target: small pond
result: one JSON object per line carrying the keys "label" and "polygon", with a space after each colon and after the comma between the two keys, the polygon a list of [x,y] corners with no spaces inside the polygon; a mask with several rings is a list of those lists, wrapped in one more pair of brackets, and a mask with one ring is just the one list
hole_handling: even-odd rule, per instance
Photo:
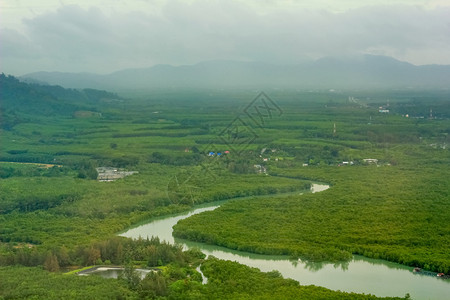
{"label": "small pond", "polygon": [[[80,272],[77,274],[82,276],[89,275],[95,275],[100,276],[104,278],[118,278],[121,273],[122,273],[124,269],[120,267],[106,267],[102,266],[104,267],[94,267],[90,269]],[[148,273],[152,271],[153,270],[145,269],[135,269],[136,272],[140,275],[141,279],[145,278],[145,277]]]}

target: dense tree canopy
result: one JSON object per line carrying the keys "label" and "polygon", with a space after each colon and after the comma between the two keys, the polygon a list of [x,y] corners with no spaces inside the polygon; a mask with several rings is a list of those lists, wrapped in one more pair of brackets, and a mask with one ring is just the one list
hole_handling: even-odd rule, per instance
{"label": "dense tree canopy", "polygon": [[[450,113],[447,93],[442,91],[308,92],[272,90],[282,114],[249,115],[244,110],[255,96],[251,91],[156,91],[147,97],[128,99],[107,92],[94,90],[74,90],[25,83],[3,73],[0,77],[1,92],[0,150],[0,297],[9,298],[152,298],[156,297],[206,299],[273,298],[280,294],[288,298],[363,298],[367,296],[338,293],[316,287],[303,287],[292,281],[283,279],[275,272],[265,274],[237,264],[210,259],[203,262],[202,267],[209,280],[204,286],[196,268],[203,258],[197,251],[184,252],[177,246],[169,245],[153,239],[132,241],[114,236],[119,232],[154,217],[185,211],[197,204],[219,200],[241,199],[224,204],[219,210],[188,218],[175,227],[178,236],[258,253],[278,253],[309,260],[347,260],[354,253],[436,271],[450,272],[450,227],[448,134]],[[60,274],[70,269],[97,264],[117,264],[127,267],[124,278],[116,280]],[[130,172],[127,176],[111,182],[97,181],[97,167],[110,167],[116,175]],[[299,195],[314,181],[330,183],[331,188],[323,193]],[[133,271],[136,266],[162,269],[138,281]],[[386,99],[390,99],[390,114],[378,113],[379,107],[386,105]],[[430,106],[436,114],[429,119]],[[363,100],[349,101],[349,96]]]}

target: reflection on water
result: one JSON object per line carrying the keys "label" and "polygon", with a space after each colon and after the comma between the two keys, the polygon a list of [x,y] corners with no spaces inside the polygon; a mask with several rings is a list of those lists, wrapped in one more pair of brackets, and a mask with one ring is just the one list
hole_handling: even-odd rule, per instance
{"label": "reflection on water", "polygon": [[338,269],[339,268],[343,270],[344,271],[348,270],[350,262],[348,261],[344,261],[346,262],[337,262],[333,264],[335,265],[333,265],[335,269]]}
{"label": "reflection on water", "polygon": [[293,267],[297,267],[299,263],[304,265],[304,269],[305,269],[312,272],[316,272],[331,264],[333,264],[332,265],[334,269],[338,269],[343,271],[347,271],[349,268],[350,262],[348,261],[334,262],[333,263],[327,262],[314,262],[308,261],[294,260],[296,261],[292,261]]}
{"label": "reflection on water", "polygon": [[[232,250],[222,247],[193,242],[180,239],[173,239],[172,234],[172,227],[180,220],[201,212],[218,208],[218,203],[211,203],[210,206],[194,209],[188,213],[155,220],[147,224],[131,229],[119,235],[134,238],[143,238],[155,236],[170,243],[182,244],[185,249],[195,247],[199,248],[207,255],[212,255],[221,259],[235,261],[252,267],[259,268],[262,272],[278,271],[286,278],[291,278],[298,281],[304,285],[313,285],[322,286],[334,290],[370,294],[381,296],[393,296],[404,297],[407,292],[414,299],[447,299],[450,294],[450,280],[443,280],[428,276],[418,276],[411,272],[413,268],[381,260],[367,258],[360,256],[354,256],[352,261],[335,263],[318,262],[306,262],[290,259],[285,256],[262,255]],[[328,186],[314,184],[310,192],[324,191]]]}

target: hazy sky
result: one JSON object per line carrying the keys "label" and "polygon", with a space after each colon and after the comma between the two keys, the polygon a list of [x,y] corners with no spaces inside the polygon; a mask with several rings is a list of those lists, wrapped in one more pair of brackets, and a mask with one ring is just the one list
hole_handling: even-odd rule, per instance
{"label": "hazy sky", "polygon": [[147,67],[157,64],[193,64],[203,60],[223,59],[280,63],[294,63],[331,55],[377,54],[390,56],[416,64],[450,64],[450,0],[301,0],[297,1],[253,0],[226,0],[220,1],[192,0],[188,1],[162,0],[0,0],[0,72],[16,75],[37,71],[55,71],[109,73],[124,68]]}

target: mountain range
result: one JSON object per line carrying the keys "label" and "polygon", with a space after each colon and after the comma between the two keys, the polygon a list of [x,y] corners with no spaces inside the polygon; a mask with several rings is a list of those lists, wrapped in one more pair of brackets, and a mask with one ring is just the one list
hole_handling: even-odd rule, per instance
{"label": "mountain range", "polygon": [[247,62],[219,60],[202,62],[192,65],[173,66],[169,65],[157,65],[147,68],[127,69],[104,75],[88,73],[37,72],[24,75],[19,78],[24,81],[57,85],[67,88],[91,88],[115,91],[128,90],[146,90],[160,88],[260,88],[337,89],[374,89],[383,88],[446,89],[450,87],[450,65],[426,65],[418,66],[389,57],[370,55],[362,55],[355,57],[327,57],[311,62],[299,64],[283,65],[258,62]]}

